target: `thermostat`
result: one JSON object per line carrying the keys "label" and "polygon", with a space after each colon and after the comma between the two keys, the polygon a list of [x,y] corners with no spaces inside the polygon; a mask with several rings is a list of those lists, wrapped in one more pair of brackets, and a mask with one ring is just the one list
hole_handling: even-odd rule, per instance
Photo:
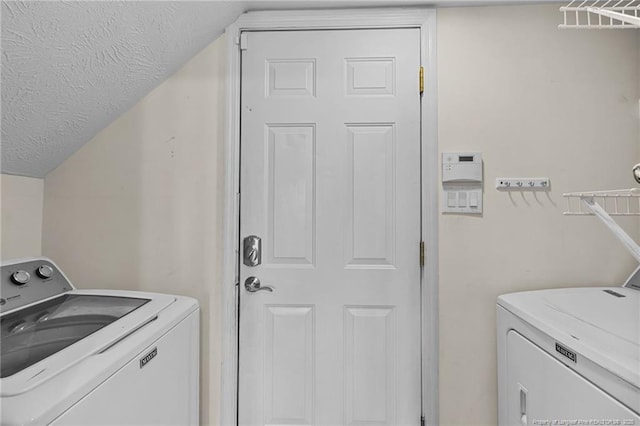
{"label": "thermostat", "polygon": [[482,154],[478,152],[468,152],[464,153],[442,153],[442,175],[443,197],[441,211],[445,213],[458,213],[475,214],[482,213],[482,200],[483,171]]}

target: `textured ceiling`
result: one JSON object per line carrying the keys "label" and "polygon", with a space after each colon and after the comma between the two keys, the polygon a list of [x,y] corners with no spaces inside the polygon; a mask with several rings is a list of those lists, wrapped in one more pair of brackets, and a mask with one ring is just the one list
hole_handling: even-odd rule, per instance
{"label": "textured ceiling", "polygon": [[1,134],[2,138],[2,172],[35,177],[43,177],[166,78],[218,36],[243,10],[245,4],[222,2],[74,2],[24,2],[2,2],[2,63],[1,86],[2,112]]}
{"label": "textured ceiling", "polygon": [[195,1],[3,1],[1,9],[1,45],[2,49],[1,90],[1,172],[34,177],[44,177],[103,129],[212,41],[245,10],[275,9],[430,5],[445,6],[536,3],[554,0],[523,1],[511,0],[381,0]]}

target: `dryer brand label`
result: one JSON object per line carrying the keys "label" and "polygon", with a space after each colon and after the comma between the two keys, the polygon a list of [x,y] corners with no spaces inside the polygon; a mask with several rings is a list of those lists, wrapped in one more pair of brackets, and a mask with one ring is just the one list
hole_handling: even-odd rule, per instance
{"label": "dryer brand label", "polygon": [[556,351],[570,360],[575,363],[577,363],[577,354],[564,347],[558,343],[555,344]]}
{"label": "dryer brand label", "polygon": [[140,368],[142,368],[152,360],[157,354],[157,347],[156,347],[143,357],[140,360]]}

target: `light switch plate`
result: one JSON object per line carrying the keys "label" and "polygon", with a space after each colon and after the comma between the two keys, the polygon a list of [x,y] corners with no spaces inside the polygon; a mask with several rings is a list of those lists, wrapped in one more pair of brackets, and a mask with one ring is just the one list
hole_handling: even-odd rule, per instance
{"label": "light switch plate", "polygon": [[482,213],[482,188],[457,188],[455,189],[444,189],[443,192],[442,206],[441,211],[444,213],[453,213],[476,214]]}

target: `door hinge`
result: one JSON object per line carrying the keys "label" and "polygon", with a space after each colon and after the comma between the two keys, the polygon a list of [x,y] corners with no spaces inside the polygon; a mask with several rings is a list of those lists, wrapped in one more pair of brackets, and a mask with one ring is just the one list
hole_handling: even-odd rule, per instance
{"label": "door hinge", "polygon": [[420,250],[419,254],[420,262],[420,266],[423,267],[425,263],[425,248],[424,241],[420,241]]}
{"label": "door hinge", "polygon": [[420,422],[421,426],[425,426],[425,417],[423,416],[421,416]]}
{"label": "door hinge", "polygon": [[419,72],[419,90],[420,94],[423,94],[424,90],[424,67],[420,67]]}
{"label": "door hinge", "polygon": [[248,38],[247,33],[243,32],[242,34],[241,32],[238,42],[238,44],[241,51],[243,50],[247,50],[248,48]]}

